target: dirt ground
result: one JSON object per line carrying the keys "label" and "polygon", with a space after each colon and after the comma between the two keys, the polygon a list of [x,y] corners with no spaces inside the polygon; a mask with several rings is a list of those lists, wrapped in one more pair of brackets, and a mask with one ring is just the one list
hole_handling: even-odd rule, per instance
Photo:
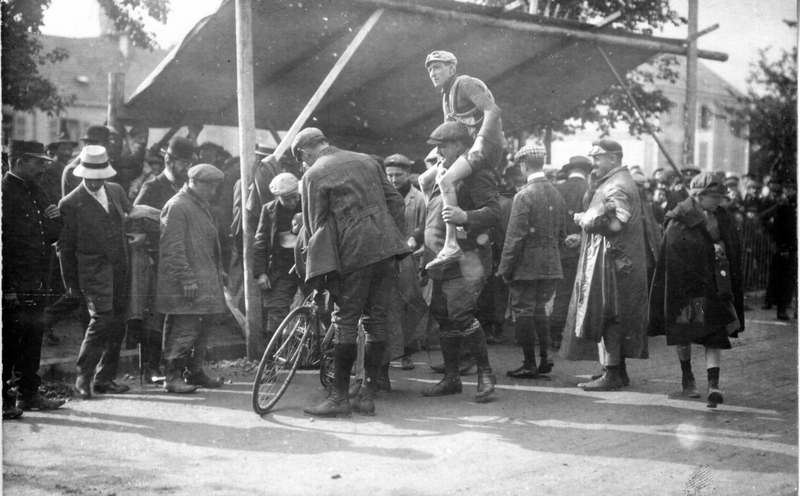
{"label": "dirt ground", "polygon": [[[325,420],[303,417],[302,408],[325,397],[314,371],[299,374],[275,410],[261,419],[250,410],[251,373],[239,368],[222,369],[232,384],[186,396],[169,395],[151,385],[140,389],[137,381],[127,380],[134,390],[129,394],[69,402],[63,409],[49,413],[27,412],[22,420],[3,422],[3,493],[30,495],[251,494],[404,495],[481,494],[544,494],[773,495],[798,494],[797,326],[773,321],[772,312],[748,311],[748,330],[723,357],[721,380],[726,402],[717,409],[707,409],[705,400],[686,399],[680,395],[680,371],[675,354],[661,339],[651,339],[651,359],[630,362],[631,386],[619,392],[588,393],[574,386],[599,368],[590,362],[566,362],[557,357],[552,380],[514,381],[503,374],[521,362],[521,352],[512,345],[491,346],[489,354],[498,374],[499,390],[493,402],[474,403],[475,375],[465,376],[465,394],[439,398],[423,398],[418,391],[441,377],[429,371],[429,357],[424,351],[414,355],[416,370],[391,369],[393,392],[379,396],[376,416]],[[693,361],[701,392],[705,393],[703,350],[697,347]]]}

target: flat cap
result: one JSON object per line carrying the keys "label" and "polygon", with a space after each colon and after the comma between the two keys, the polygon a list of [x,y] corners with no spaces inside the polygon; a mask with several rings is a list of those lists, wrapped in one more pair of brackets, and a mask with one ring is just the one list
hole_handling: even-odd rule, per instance
{"label": "flat cap", "polygon": [[298,155],[298,151],[313,140],[320,138],[326,138],[318,128],[309,127],[302,130],[296,135],[291,145],[292,155],[297,159],[299,159]]}
{"label": "flat cap", "polygon": [[290,173],[285,172],[276,175],[270,183],[269,188],[271,193],[276,197],[289,195],[297,192],[299,182],[296,176]]}
{"label": "flat cap", "polygon": [[383,164],[384,167],[390,166],[399,167],[410,169],[411,165],[411,161],[405,156],[401,154],[393,154],[384,159]]}
{"label": "flat cap", "polygon": [[727,184],[737,185],[740,183],[740,179],[738,176],[734,175],[726,175],[724,183]]}
{"label": "flat cap", "polygon": [[216,167],[210,164],[198,164],[188,169],[188,177],[194,181],[209,182],[221,182],[224,178],[224,173]]}
{"label": "flat cap", "polygon": [[435,62],[442,62],[450,64],[457,65],[457,59],[453,53],[440,50],[431,52],[426,58],[425,64],[426,68],[430,63]]}
{"label": "flat cap", "polygon": [[702,173],[701,169],[692,164],[689,164],[681,168],[682,175],[686,176],[687,175],[694,175]]}
{"label": "flat cap", "polygon": [[592,148],[588,154],[589,157],[593,156],[605,154],[622,153],[622,149],[621,145],[617,142],[613,140],[607,139],[601,139],[593,142],[592,144]]}
{"label": "flat cap", "polygon": [[462,124],[452,121],[448,121],[438,126],[433,132],[427,142],[428,144],[437,145],[443,143],[462,140],[466,142],[470,141],[469,129]]}
{"label": "flat cap", "polygon": [[694,177],[690,183],[690,191],[692,195],[703,194],[718,194],[722,195],[726,194],[727,190],[724,184],[724,178],[720,173],[705,171]]}
{"label": "flat cap", "polygon": [[514,158],[514,162],[516,163],[525,158],[540,159],[543,163],[546,158],[546,150],[543,145],[534,144],[532,145],[527,145],[523,147],[515,154]]}

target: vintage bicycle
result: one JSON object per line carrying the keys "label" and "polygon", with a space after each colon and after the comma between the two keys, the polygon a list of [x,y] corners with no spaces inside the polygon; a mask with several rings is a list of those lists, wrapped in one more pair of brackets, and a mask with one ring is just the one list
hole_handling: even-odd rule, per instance
{"label": "vintage bicycle", "polygon": [[[275,332],[264,352],[257,371],[252,390],[252,405],[256,414],[263,415],[269,412],[278,402],[287,389],[298,368],[319,368],[319,380],[323,387],[330,388],[333,381],[333,339],[334,331],[332,327],[322,325],[321,317],[328,314],[320,310],[329,308],[325,293],[315,291],[305,299],[302,304],[290,312]],[[327,331],[323,334],[325,327]]]}

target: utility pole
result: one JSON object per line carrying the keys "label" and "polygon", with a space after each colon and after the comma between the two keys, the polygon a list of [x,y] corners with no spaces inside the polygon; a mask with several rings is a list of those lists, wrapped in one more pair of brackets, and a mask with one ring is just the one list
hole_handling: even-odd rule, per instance
{"label": "utility pole", "polygon": [[697,125],[697,77],[698,51],[697,47],[698,13],[698,0],[689,0],[688,27],[689,30],[688,37],[686,79],[686,99],[684,111],[685,119],[685,129],[683,153],[683,165],[695,165],[695,140]]}

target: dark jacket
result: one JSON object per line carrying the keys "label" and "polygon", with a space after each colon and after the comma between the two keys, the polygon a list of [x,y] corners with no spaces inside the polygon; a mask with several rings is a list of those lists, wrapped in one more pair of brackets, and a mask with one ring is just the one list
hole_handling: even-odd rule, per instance
{"label": "dark jacket", "polygon": [[559,249],[562,245],[566,236],[565,225],[565,202],[557,190],[543,175],[529,181],[524,189],[515,195],[501,261],[498,271],[501,276],[508,280],[534,280],[559,279],[563,278]]}
{"label": "dark jacket", "polygon": [[[176,189],[163,171],[159,175],[145,182],[142,187],[133,203],[135,205],[145,205],[161,210],[166,204],[181,188]],[[137,219],[134,223],[135,227],[132,230],[146,233],[148,250],[157,256],[159,249],[160,228],[158,222],[152,219]]]}
{"label": "dark jacket", "polygon": [[[188,188],[188,183],[163,207],[160,219],[161,224],[160,255],[158,270],[157,310],[166,314],[205,314],[222,313],[225,307],[222,280],[220,269],[221,253],[217,230],[208,203],[204,202]],[[198,297],[190,301],[183,297],[183,287],[195,283],[199,288]]]}
{"label": "dark jacket", "polygon": [[[59,204],[63,219],[63,227],[57,246],[65,287],[80,291],[99,311],[111,310],[112,301],[123,296],[119,291],[124,285],[115,284],[115,274],[119,280],[119,267],[127,267],[129,248],[125,235],[126,219],[131,205],[122,187],[117,184],[107,182],[104,187],[109,201],[109,209],[116,211],[108,214],[83,186],[78,187],[64,197]],[[116,213],[118,221],[112,219]]]}
{"label": "dark jacket", "polygon": [[[287,250],[278,245],[276,216],[279,208],[279,200],[275,199],[264,205],[262,209],[253,247],[253,261],[252,274],[256,279],[265,272],[272,284],[282,275],[287,274],[294,264],[293,251],[289,249],[290,256],[285,258],[283,253],[274,250]],[[302,212],[299,201],[292,213],[292,215]]]}
{"label": "dark jacket", "polygon": [[16,292],[21,300],[24,294],[43,293],[47,290],[51,244],[57,240],[61,229],[62,218],[48,219],[43,215],[45,210],[51,203],[43,189],[33,183],[27,182],[10,173],[6,173],[2,180],[2,289],[4,293]]}
{"label": "dark jacket", "polygon": [[[695,207],[693,198],[689,197],[666,214],[666,227],[660,249],[650,296],[649,335],[667,335],[669,345],[694,340],[717,331],[732,320],[724,302],[718,294],[715,273],[715,252],[713,242],[704,225],[705,216]],[[741,242],[733,221],[724,208],[720,207],[715,213],[719,225],[721,242],[725,245],[726,255],[728,260],[735,312],[741,325],[740,331],[744,330],[743,284],[741,266],[742,255]],[[699,327],[675,323],[682,308],[688,305],[693,298],[705,297],[709,303],[705,313],[705,326]]]}
{"label": "dark jacket", "polygon": [[[574,222],[574,213],[581,213],[585,211],[584,202],[584,197],[588,188],[587,179],[576,177],[570,177],[563,183],[554,186],[564,199],[565,203],[565,227],[567,236],[575,234],[581,234],[582,230],[580,226]],[[579,246],[569,249],[562,245],[560,255],[562,259],[578,258],[581,250]]]}
{"label": "dark jacket", "polygon": [[322,150],[316,162],[305,174],[302,181],[302,207],[305,229],[309,238],[321,227],[329,216],[333,217],[337,230],[338,250],[342,274],[346,274],[392,256],[404,257],[411,252],[403,235],[405,231],[405,212],[404,199],[388,180],[382,167],[367,155],[341,150],[330,146]]}

